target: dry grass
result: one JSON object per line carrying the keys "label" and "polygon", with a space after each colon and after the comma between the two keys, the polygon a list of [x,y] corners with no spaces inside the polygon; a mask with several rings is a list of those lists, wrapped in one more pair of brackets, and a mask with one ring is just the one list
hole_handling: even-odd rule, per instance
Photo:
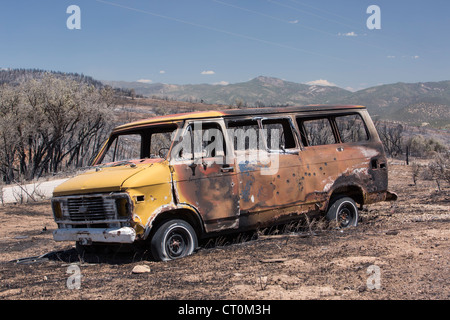
{"label": "dry grass", "polygon": [[[414,186],[410,166],[390,165],[391,190],[398,193],[400,199],[394,203],[381,203],[368,206],[360,212],[361,220],[359,226],[342,231],[330,228],[319,220],[310,220],[309,224],[290,224],[280,228],[273,228],[254,233],[209,239],[196,254],[183,259],[164,263],[152,261],[147,251],[122,252],[112,247],[108,253],[79,256],[71,244],[55,243],[50,233],[55,227],[51,214],[49,202],[0,207],[0,247],[2,251],[0,270],[0,299],[253,299],[257,300],[274,299],[437,299],[448,300],[450,296],[450,227],[450,187],[444,184],[439,193],[433,181],[418,180]],[[80,290],[68,290],[66,283],[68,278],[67,267],[74,262],[80,267],[82,277]],[[369,267],[374,265],[380,268],[381,288],[372,290],[367,285]],[[54,252],[44,259],[19,263],[9,261],[25,257],[38,256],[48,252]],[[151,272],[144,274],[133,274],[132,269],[139,264],[149,265]]]}

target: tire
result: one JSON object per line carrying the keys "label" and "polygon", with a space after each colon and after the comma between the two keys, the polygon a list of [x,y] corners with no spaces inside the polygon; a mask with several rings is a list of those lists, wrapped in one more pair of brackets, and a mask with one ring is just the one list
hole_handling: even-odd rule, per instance
{"label": "tire", "polygon": [[168,221],[158,226],[156,231],[150,241],[152,255],[155,260],[162,261],[167,261],[185,257],[193,253],[197,247],[198,243],[196,232],[190,224],[183,220],[176,219]]}
{"label": "tire", "polygon": [[333,204],[329,208],[326,216],[329,221],[336,221],[340,229],[346,228],[354,226],[357,226],[359,217],[358,210],[355,202],[352,198],[348,197],[342,197],[334,200]]}

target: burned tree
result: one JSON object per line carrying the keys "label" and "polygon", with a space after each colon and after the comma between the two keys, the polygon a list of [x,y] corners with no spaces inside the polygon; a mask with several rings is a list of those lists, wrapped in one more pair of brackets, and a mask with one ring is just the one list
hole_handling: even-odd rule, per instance
{"label": "burned tree", "polygon": [[384,146],[386,152],[389,157],[394,157],[398,156],[402,154],[402,143],[403,139],[402,134],[404,130],[403,125],[393,123],[376,121],[375,125],[377,130],[380,138]]}
{"label": "burned tree", "polygon": [[85,166],[91,160],[110,130],[110,116],[114,102],[113,91],[109,88],[97,88],[89,84],[48,74],[39,80],[31,79],[14,86],[5,84],[0,89],[0,112],[2,116],[0,124],[0,169],[5,181],[10,182],[17,176],[27,180],[39,177],[46,173],[57,172],[65,168]]}

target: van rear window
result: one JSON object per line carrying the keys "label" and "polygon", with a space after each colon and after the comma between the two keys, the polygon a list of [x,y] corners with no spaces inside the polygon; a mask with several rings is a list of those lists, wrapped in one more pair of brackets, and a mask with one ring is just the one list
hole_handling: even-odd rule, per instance
{"label": "van rear window", "polygon": [[310,119],[312,120],[306,119],[297,118],[297,122],[300,130],[302,142],[304,146],[315,146],[320,145],[335,144],[336,142],[335,136],[334,136],[331,124],[328,118]]}
{"label": "van rear window", "polygon": [[367,132],[364,122],[359,114],[353,114],[351,115],[339,116],[335,118],[335,119],[341,142],[345,143],[365,141],[369,139]]}

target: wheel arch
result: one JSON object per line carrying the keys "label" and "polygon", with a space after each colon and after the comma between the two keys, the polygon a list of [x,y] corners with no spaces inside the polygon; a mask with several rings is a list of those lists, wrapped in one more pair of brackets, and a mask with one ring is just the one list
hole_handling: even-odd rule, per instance
{"label": "wheel arch", "polygon": [[364,204],[365,200],[365,193],[366,195],[364,188],[358,185],[354,184],[350,185],[344,185],[338,186],[332,190],[328,199],[328,202],[327,209],[338,199],[342,197],[348,197],[352,198],[361,208]]}
{"label": "wheel arch", "polygon": [[167,221],[175,219],[180,219],[185,221],[189,223],[194,229],[199,239],[205,232],[204,225],[203,221],[200,215],[195,209],[188,206],[179,206],[177,207],[172,207],[163,209],[156,213],[152,217],[147,224],[145,228],[144,236],[144,240],[149,238],[154,233],[158,226],[162,224]]}

